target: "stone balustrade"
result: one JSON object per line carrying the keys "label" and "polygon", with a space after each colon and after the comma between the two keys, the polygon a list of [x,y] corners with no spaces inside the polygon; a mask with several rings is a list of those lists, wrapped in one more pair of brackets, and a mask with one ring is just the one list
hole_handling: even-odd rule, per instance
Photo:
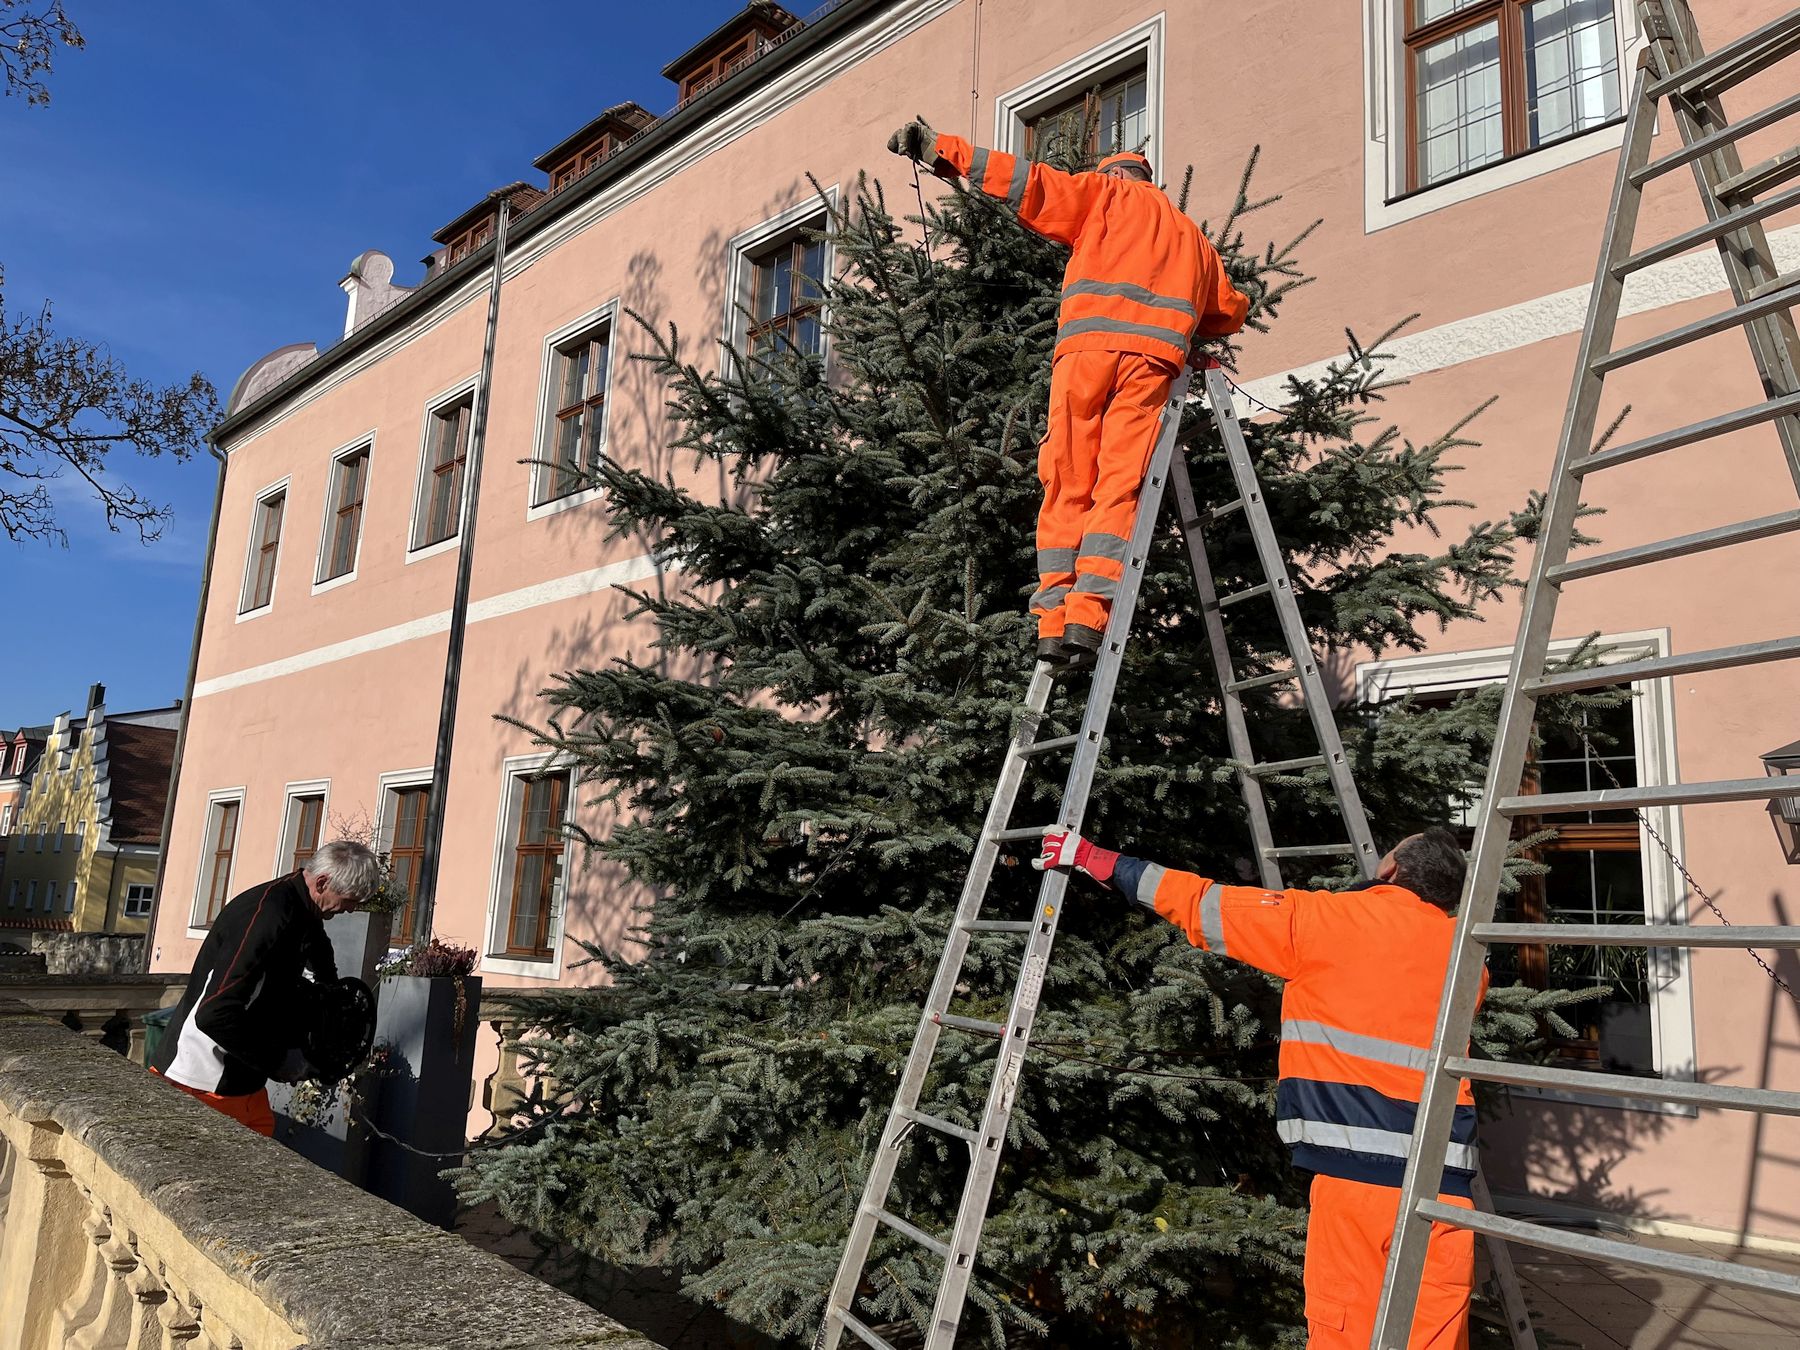
{"label": "stone balustrade", "polygon": [[0,998],[0,1350],[388,1350],[604,1347],[608,1350],[658,1350],[652,1343],[449,1234],[424,1225],[206,1107],[14,998]]}
{"label": "stone balustrade", "polygon": [[65,1026],[123,1054],[137,1064],[144,1064],[144,1014],[177,1003],[186,985],[187,975],[47,974],[0,973],[0,998],[14,998]]}

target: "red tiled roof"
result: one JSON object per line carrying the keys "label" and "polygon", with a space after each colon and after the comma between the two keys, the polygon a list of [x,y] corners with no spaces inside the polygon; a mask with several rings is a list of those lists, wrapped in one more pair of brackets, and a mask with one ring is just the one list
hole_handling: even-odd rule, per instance
{"label": "red tiled roof", "polygon": [[63,931],[72,931],[73,927],[72,921],[66,918],[44,917],[30,917],[22,915],[13,915],[0,912],[0,930]]}
{"label": "red tiled roof", "polygon": [[110,840],[115,843],[156,845],[160,842],[168,784],[177,733],[174,729],[107,722],[107,754],[112,806]]}

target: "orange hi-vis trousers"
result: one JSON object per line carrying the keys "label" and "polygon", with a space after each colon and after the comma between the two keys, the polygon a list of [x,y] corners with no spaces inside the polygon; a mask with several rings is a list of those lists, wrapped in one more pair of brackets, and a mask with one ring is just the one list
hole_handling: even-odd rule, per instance
{"label": "orange hi-vis trousers", "polygon": [[[1305,1312],[1308,1328],[1307,1350],[1369,1350],[1399,1202],[1400,1189],[1319,1174],[1311,1182],[1309,1219],[1304,1268]],[[1408,1350],[1467,1350],[1468,1318],[1474,1275],[1474,1233],[1451,1225],[1434,1222]],[[1471,1208],[1469,1199],[1440,1194],[1441,1203]]]}
{"label": "orange hi-vis trousers", "polygon": [[1039,476],[1045,490],[1037,530],[1039,586],[1028,607],[1037,618],[1040,638],[1058,637],[1071,622],[1103,631],[1123,573],[1142,481],[1159,433],[1161,417],[1179,367],[1167,360],[1131,352],[1073,350],[1055,357],[1050,388],[1048,432],[1039,449]]}
{"label": "orange hi-vis trousers", "polygon": [[[275,1121],[266,1087],[247,1095],[223,1095],[195,1088],[164,1078],[166,1082],[257,1133],[272,1138],[275,1131]],[[164,1077],[154,1068],[149,1071],[159,1078]]]}

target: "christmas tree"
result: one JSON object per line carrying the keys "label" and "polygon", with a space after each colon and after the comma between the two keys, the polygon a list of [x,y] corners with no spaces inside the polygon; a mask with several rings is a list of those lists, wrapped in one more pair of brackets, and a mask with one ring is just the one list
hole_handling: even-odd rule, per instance
{"label": "christmas tree", "polygon": [[[529,1050],[548,1084],[523,1141],[481,1156],[461,1179],[466,1195],[585,1253],[680,1271],[689,1293],[795,1346],[815,1329],[1031,668],[1035,446],[1042,433],[1064,251],[1021,228],[1002,203],[956,190],[904,213],[867,181],[828,220],[837,274],[823,280],[830,352],[734,353],[718,373],[689,359],[676,332],[652,329],[651,361],[668,385],[673,443],[729,480],[723,503],[617,462],[600,466],[617,534],[651,538],[683,585],[636,598],[656,633],[654,648],[555,680],[537,736],[578,768],[581,800],[617,802],[623,823],[589,844],[657,896],[627,951],[593,950],[612,986],[534,999]],[[1301,1343],[1302,1188],[1272,1130],[1275,982],[1189,947],[1178,932],[1077,879],[1059,937],[964,1320],[964,1343],[1268,1348]],[[1447,490],[1464,427],[1416,441],[1381,423],[1379,352],[1353,347],[1326,377],[1291,381],[1282,407],[1245,424],[1315,648],[1376,653],[1420,649],[1432,631],[1506,589],[1536,504],[1503,521],[1471,521]],[[1251,851],[1186,558],[1171,527],[1151,555],[1085,832],[1106,845],[1229,879]],[[1481,783],[1496,709],[1492,694],[1433,709],[1402,703],[1345,711],[1344,734],[1377,833],[1394,838],[1445,815]],[[1305,279],[1293,243],[1251,247],[1248,177],[1211,236],[1252,306],[1246,350]],[[860,1315],[896,1328],[926,1319],[939,1271],[935,1258],[881,1230]],[[967,1168],[964,1147],[915,1132],[890,1205],[931,1232],[947,1227]],[[992,1040],[946,1032],[921,1107],[968,1126],[979,1116],[996,1051]],[[1271,786],[1277,834],[1290,842],[1343,837],[1322,771]],[[971,951],[957,1012],[1002,1018],[1016,975],[1016,939],[980,936]],[[1264,759],[1314,753],[1305,715],[1269,688],[1245,696]],[[1275,668],[1280,648],[1274,611],[1248,603],[1227,611],[1240,676]],[[1201,495],[1235,496],[1210,418],[1190,407],[1180,442]],[[1221,592],[1260,582],[1247,532],[1224,525],[1211,548]],[[1038,874],[1002,868],[988,914],[1026,913]],[[1060,764],[1027,784],[1014,823],[1053,819]],[[1073,731],[1085,680],[1067,683],[1039,735]]]}

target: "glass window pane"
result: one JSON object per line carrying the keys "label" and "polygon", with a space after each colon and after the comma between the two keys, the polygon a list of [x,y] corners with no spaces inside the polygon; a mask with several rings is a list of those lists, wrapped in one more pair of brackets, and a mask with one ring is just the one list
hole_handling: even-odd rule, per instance
{"label": "glass window pane", "polygon": [[1420,184],[1428,184],[1501,158],[1504,152],[1502,120],[1499,36],[1498,22],[1485,22],[1421,49],[1415,55]]}
{"label": "glass window pane", "polygon": [[517,874],[512,921],[509,942],[514,949],[531,950],[536,948],[540,894],[545,878],[545,859],[542,854],[530,853],[520,856]]}
{"label": "glass window pane", "polygon": [[797,350],[803,354],[816,355],[821,351],[821,325],[816,315],[807,315],[798,320],[794,326],[792,339]]}
{"label": "glass window pane", "polygon": [[1414,0],[1413,19],[1415,26],[1422,26],[1445,16],[1467,8],[1480,0]]}
{"label": "glass window pane", "polygon": [[588,385],[589,397],[605,393],[609,376],[608,361],[608,335],[604,334],[593,341],[591,348],[591,367]]}
{"label": "glass window pane", "polygon": [[772,314],[786,314],[792,307],[792,282],[793,262],[791,250],[784,247],[773,261],[770,280]]}
{"label": "glass window pane", "polygon": [[1601,124],[1620,115],[1621,98],[1613,0],[1537,0],[1523,8],[1529,144],[1545,144]]}
{"label": "glass window pane", "polygon": [[774,303],[775,296],[774,265],[773,259],[757,263],[753,309],[753,316],[757,322],[765,322],[777,313]]}

